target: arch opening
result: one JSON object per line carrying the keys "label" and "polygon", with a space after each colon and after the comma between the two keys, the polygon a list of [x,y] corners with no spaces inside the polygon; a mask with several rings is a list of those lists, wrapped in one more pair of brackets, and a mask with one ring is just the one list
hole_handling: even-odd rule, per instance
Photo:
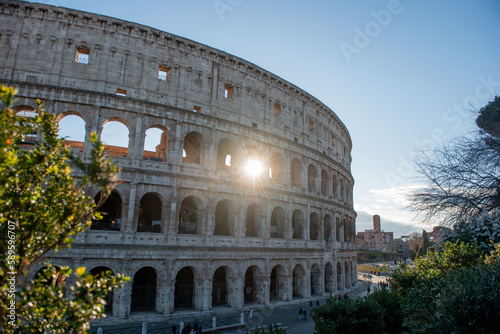
{"label": "arch opening", "polygon": [[[98,209],[98,211],[102,216],[102,220],[93,219],[92,221],[91,230],[97,230],[120,231],[121,221],[122,201],[120,195],[116,191],[112,191],[112,192],[104,202]],[[97,204],[101,202],[101,192],[99,192],[94,199]]]}
{"label": "arch opening", "polygon": [[166,161],[167,149],[168,136],[166,131],[161,128],[157,127],[152,127],[147,129],[145,133],[143,159],[153,161],[164,162]]}
{"label": "arch opening", "polygon": [[131,304],[131,312],[150,311],[154,311],[156,308],[156,285],[157,277],[156,272],[151,266],[142,268],[134,275],[132,287]]}
{"label": "arch opening", "polygon": [[227,305],[227,285],[226,272],[225,268],[221,267],[215,271],[213,276],[212,295],[212,307],[218,306],[222,306]]}
{"label": "arch opening", "polygon": [[271,218],[270,229],[270,237],[273,238],[285,238],[285,214],[284,209],[278,206],[273,209]]}
{"label": "arch opening", "polygon": [[174,309],[192,309],[194,306],[194,275],[193,270],[189,267],[184,267],[178,272],[176,276],[174,298]]}
{"label": "arch opening", "polygon": [[161,201],[156,194],[148,193],[141,198],[139,208],[138,215],[138,219],[137,232],[151,232],[160,233],[161,231],[162,208]]}
{"label": "arch opening", "polygon": [[197,198],[192,196],[184,198],[181,203],[179,215],[179,219],[178,234],[197,234],[199,226],[198,222],[199,216],[198,202]]}

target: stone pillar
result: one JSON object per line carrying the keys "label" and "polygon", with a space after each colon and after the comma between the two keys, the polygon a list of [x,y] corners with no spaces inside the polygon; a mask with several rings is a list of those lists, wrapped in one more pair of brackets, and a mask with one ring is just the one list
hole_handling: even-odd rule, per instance
{"label": "stone pillar", "polygon": [[195,295],[194,306],[195,310],[200,311],[207,311],[211,309],[212,293],[212,285],[213,281],[212,278],[204,279],[196,279],[195,277],[194,283],[195,281],[194,294]]}
{"label": "stone pillar", "polygon": [[304,240],[310,240],[310,228],[311,224],[310,217],[311,212],[310,211],[310,206],[308,203],[306,210],[306,212],[304,220],[304,230],[303,232]]}
{"label": "stone pillar", "polygon": [[136,120],[136,124],[132,138],[129,138],[129,149],[130,159],[140,161],[143,157],[144,144],[145,136],[145,132],[143,133],[142,127],[142,123],[143,119],[139,116]]}
{"label": "stone pillar", "polygon": [[344,290],[345,288],[345,266],[344,259],[342,258],[340,259],[339,259],[341,266],[340,264],[341,274],[341,285],[339,289],[340,290]]}
{"label": "stone pillar", "polygon": [[259,278],[255,280],[255,285],[257,286],[258,290],[256,294],[256,299],[257,303],[266,305],[270,304],[270,277],[262,276],[259,277]]}
{"label": "stone pillar", "polygon": [[156,308],[156,312],[160,314],[169,314],[173,312],[173,304],[175,285],[175,281],[171,281],[167,279],[163,279],[161,280],[157,280],[157,293]]}
{"label": "stone pillar", "polygon": [[312,283],[311,278],[311,271],[304,268],[305,274],[303,280],[303,284],[304,298],[311,298],[311,287]]}
{"label": "stone pillar", "polygon": [[[273,210],[272,206],[269,204],[267,204],[266,209],[266,214],[263,215],[262,228],[263,228],[262,233],[262,237],[265,238],[270,238],[272,210]],[[279,223],[278,226],[279,228]]]}
{"label": "stone pillar", "polygon": [[244,303],[244,282],[245,278],[244,276],[228,275],[226,279],[228,291],[228,306],[235,308],[239,308],[243,307]]}
{"label": "stone pillar", "polygon": [[279,291],[278,300],[280,300],[289,301],[293,299],[293,271],[289,278],[287,275],[283,274],[278,274],[278,283]]}
{"label": "stone pillar", "polygon": [[215,209],[215,205],[211,205],[214,203],[210,202],[209,203],[207,206],[206,213],[206,235],[211,237],[214,233],[214,229]]}
{"label": "stone pillar", "polygon": [[285,215],[288,213],[288,217],[285,218],[284,226],[285,230],[285,238],[288,239],[292,239],[293,233],[292,220],[293,214],[292,210],[293,208],[292,203],[290,198],[288,205],[287,203],[287,209]]}
{"label": "stone pillar", "polygon": [[130,314],[131,301],[132,287],[132,279],[123,287],[115,291],[114,298],[113,311],[113,315],[121,319],[127,319]]}
{"label": "stone pillar", "polygon": [[319,289],[318,294],[322,296],[323,295],[324,295],[326,291],[325,286],[326,282],[325,281],[325,267],[323,264],[319,269],[319,280],[318,278]]}
{"label": "stone pillar", "polygon": [[171,236],[177,234],[178,224],[179,219],[178,216],[178,209],[177,204],[178,200],[177,195],[178,188],[174,186],[171,191],[170,198],[170,214],[167,222],[166,223],[166,231],[169,236]]}
{"label": "stone pillar", "polygon": [[90,136],[92,132],[95,132],[99,140],[100,139],[102,130],[99,125],[99,121],[101,106],[97,105],[93,107],[95,108],[94,112],[94,118],[90,124],[86,124],[86,131],[84,145],[84,155],[86,155],[90,154],[91,147],[90,140]]}
{"label": "stone pillar", "polygon": [[121,223],[125,225],[123,230],[124,232],[133,233],[136,231],[135,226],[136,225],[134,221],[135,206],[136,200],[136,190],[137,184],[138,183],[134,182],[130,184],[129,199],[129,204],[127,216],[127,221]]}

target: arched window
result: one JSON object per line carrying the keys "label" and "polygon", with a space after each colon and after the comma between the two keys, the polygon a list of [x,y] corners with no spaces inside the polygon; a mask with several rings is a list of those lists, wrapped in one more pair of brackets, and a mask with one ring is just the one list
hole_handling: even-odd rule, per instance
{"label": "arched window", "polygon": [[329,181],[328,173],[323,169],[321,172],[321,191],[322,195],[328,195]]}
{"label": "arched window", "polygon": [[243,290],[244,294],[244,303],[251,303],[258,302],[258,293],[262,294],[262,288],[261,283],[259,278],[260,274],[260,269],[256,266],[252,266],[247,269],[245,273],[244,288]]}
{"label": "arched window", "polygon": [[303,298],[306,296],[305,293],[305,280],[306,274],[304,269],[302,265],[298,264],[294,267],[293,274],[293,279],[292,277],[293,285],[293,295],[292,293],[293,298]]}
{"label": "arched window", "polygon": [[132,285],[131,306],[131,312],[148,311],[154,311],[156,307],[156,287],[157,275],[155,270],[151,267],[144,267],[139,270],[134,276]]}
{"label": "arched window", "polygon": [[104,122],[102,128],[101,139],[106,145],[105,150],[109,156],[122,157],[128,157],[129,137],[129,126],[125,121],[118,118],[110,118]]}
{"label": "arched window", "polygon": [[236,146],[231,140],[227,139],[223,139],[219,141],[217,152],[217,169],[225,169],[234,168],[235,157],[236,151]]}
{"label": "arched window", "polygon": [[316,169],[312,164],[308,166],[308,189],[311,190],[315,190],[316,188],[316,177],[317,177],[316,173]]}
{"label": "arched window", "polygon": [[221,235],[226,236],[233,235],[234,231],[233,230],[233,218],[230,209],[232,206],[230,200],[222,200],[217,203],[215,213],[215,226],[214,235]]}
{"label": "arched window", "polygon": [[319,295],[320,295],[321,291],[320,284],[320,269],[318,265],[319,264],[315,264],[311,267],[310,278],[310,292],[312,296]]}
{"label": "arched window", "polygon": [[31,129],[31,132],[23,136],[21,144],[22,147],[33,147],[37,141],[38,131],[34,123],[29,120],[38,116],[38,112],[32,107],[28,106],[19,106],[13,109],[16,111],[16,116],[23,117],[27,119],[27,125],[29,125]]}
{"label": "arched window", "polygon": [[269,178],[274,181],[277,182],[281,182],[283,178],[283,159],[281,155],[277,153],[274,153],[269,161]]}
{"label": "arched window", "polygon": [[166,161],[167,147],[168,136],[166,131],[159,127],[152,127],[145,131],[144,149],[143,158],[145,160],[164,162]]}
{"label": "arched window", "polygon": [[201,134],[195,132],[191,132],[186,135],[184,139],[183,162],[193,163],[200,164],[201,162],[201,154],[202,138]]}
{"label": "arched window", "polygon": [[330,216],[329,215],[325,215],[324,220],[324,239],[325,241],[329,241],[331,237],[332,227],[332,220]]}
{"label": "arched window", "polygon": [[332,180],[332,194],[335,199],[339,198],[338,197],[338,185],[337,176],[335,175],[333,175]]}
{"label": "arched window", "polygon": [[301,211],[297,209],[293,212],[292,219],[292,225],[293,233],[292,238],[295,239],[303,239],[304,237],[304,217],[302,211]]}
{"label": "arched window", "polygon": [[175,282],[174,303],[174,309],[192,309],[194,305],[194,294],[195,290],[194,288],[195,284],[194,279],[194,274],[192,268],[188,267],[184,267],[177,273]]}
{"label": "arched window", "polygon": [[291,165],[291,173],[290,171],[291,182],[292,186],[301,186],[302,182],[301,177],[302,170],[301,163],[298,159],[293,159]]}
{"label": "arched window", "polygon": [[256,237],[260,235],[260,231],[261,229],[260,225],[261,221],[261,211],[259,205],[252,203],[248,208],[246,212],[246,236],[249,237]]}
{"label": "arched window", "polygon": [[[106,303],[104,312],[107,314],[112,314],[113,312],[113,291],[110,291],[104,298],[104,299]],[[112,275],[114,275],[113,271],[109,268],[104,266],[100,266],[100,267],[93,268],[90,272],[95,278],[97,278],[102,275],[109,272]]]}
{"label": "arched window", "polygon": [[184,199],[181,204],[179,215],[179,223],[178,234],[195,234],[199,233],[199,206],[200,200],[193,196],[191,196]]}
{"label": "arched window", "polygon": [[285,238],[285,211],[280,207],[278,206],[273,209],[271,218],[270,227],[270,237],[273,238]]}
{"label": "arched window", "polygon": [[141,198],[140,203],[138,217],[138,221],[137,232],[161,232],[161,224],[162,208],[161,201],[156,194],[148,193]]}
{"label": "arched window", "polygon": [[117,192],[113,191],[105,201],[101,203],[101,192],[98,193],[94,199],[94,200],[97,205],[102,204],[98,207],[98,211],[102,216],[101,220],[96,219],[92,220],[91,230],[100,230],[119,231],[121,224],[121,218],[122,202],[121,198]]}
{"label": "arched window", "polygon": [[319,217],[317,213],[314,212],[310,214],[310,240],[318,240],[319,238],[320,232],[320,228]]}
{"label": "arched window", "polygon": [[212,297],[212,306],[220,306],[227,305],[227,286],[226,271],[224,267],[219,267],[215,272],[213,276]]}
{"label": "arched window", "polygon": [[59,137],[64,139],[67,146],[75,149],[81,152],[83,151],[86,133],[86,123],[81,115],[75,112],[68,112],[58,116],[56,120],[58,123],[59,128],[58,133]]}

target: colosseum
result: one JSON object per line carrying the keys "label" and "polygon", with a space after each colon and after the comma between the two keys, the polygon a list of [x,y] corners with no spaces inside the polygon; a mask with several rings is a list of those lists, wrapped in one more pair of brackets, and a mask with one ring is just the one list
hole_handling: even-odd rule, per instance
{"label": "colosseum", "polygon": [[[82,138],[67,138],[67,143],[76,154],[88,157],[90,133],[95,132],[107,143],[106,152],[121,169],[120,183],[100,209],[104,217],[76,239],[72,247],[49,256],[52,263],[73,268],[82,266],[95,273],[106,270],[131,276],[131,281],[110,296],[106,311],[111,316],[124,319],[137,314],[170,314],[187,310],[204,314],[224,308],[237,310],[341,293],[356,284],[355,219],[352,191],[354,180],[351,174],[351,138],[346,127],[332,110],[302,89],[246,60],[197,42],[138,24],[96,14],[47,5],[3,0],[0,5],[0,79],[2,84],[18,87],[19,92],[15,110],[28,114],[35,109],[37,97],[42,100],[47,111],[56,115],[61,128],[65,120],[71,120],[69,133],[82,133]],[[121,139],[112,143],[110,133],[121,133]]]}

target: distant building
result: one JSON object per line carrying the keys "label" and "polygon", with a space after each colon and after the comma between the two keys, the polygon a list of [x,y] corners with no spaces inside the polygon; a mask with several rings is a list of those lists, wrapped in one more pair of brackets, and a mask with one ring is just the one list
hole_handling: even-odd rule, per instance
{"label": "distant building", "polygon": [[432,231],[428,233],[430,240],[435,244],[439,244],[446,240],[452,233],[452,229],[442,226],[435,226]]}
{"label": "distant building", "polygon": [[379,215],[373,215],[373,230],[366,230],[363,232],[358,232],[356,238],[356,243],[357,249],[376,250],[386,252],[390,252],[394,250],[394,239],[393,232],[385,232],[381,230],[381,223]]}

